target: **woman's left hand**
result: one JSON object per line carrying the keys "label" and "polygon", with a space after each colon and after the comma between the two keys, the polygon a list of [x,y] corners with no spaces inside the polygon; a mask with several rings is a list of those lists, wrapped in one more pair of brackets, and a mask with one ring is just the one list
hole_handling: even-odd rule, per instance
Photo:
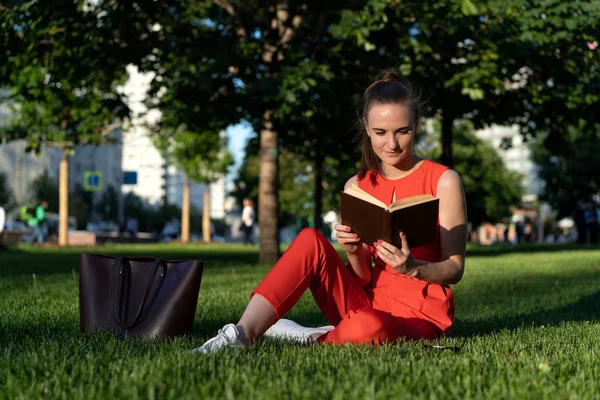
{"label": "woman's left hand", "polygon": [[397,272],[406,275],[413,277],[417,275],[417,266],[413,259],[411,251],[409,247],[406,235],[402,232],[400,232],[400,236],[402,245],[401,249],[399,249],[393,245],[382,240],[374,243],[373,244],[377,251],[376,255]]}

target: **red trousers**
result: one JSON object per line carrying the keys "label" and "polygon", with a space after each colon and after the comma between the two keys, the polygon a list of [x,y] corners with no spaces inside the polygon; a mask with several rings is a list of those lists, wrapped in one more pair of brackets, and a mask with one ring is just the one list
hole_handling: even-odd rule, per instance
{"label": "red trousers", "polygon": [[399,302],[392,310],[376,309],[373,305],[373,292],[360,286],[351,270],[344,263],[334,248],[324,236],[313,228],[303,229],[281,258],[273,267],[251,295],[260,294],[273,306],[278,319],[284,316],[299,300],[308,287],[320,309],[335,329],[320,337],[317,341],[325,343],[367,343],[378,344],[384,342],[392,342],[401,337],[408,339],[435,339],[443,333],[432,323],[412,314],[410,310],[397,310],[404,306]]}

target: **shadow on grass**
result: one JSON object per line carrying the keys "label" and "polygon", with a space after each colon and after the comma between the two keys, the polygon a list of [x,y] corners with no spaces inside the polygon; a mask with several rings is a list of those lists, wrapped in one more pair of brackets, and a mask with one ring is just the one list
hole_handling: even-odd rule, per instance
{"label": "shadow on grass", "polygon": [[250,267],[258,265],[259,256],[257,247],[246,247],[239,245],[226,246],[228,245],[209,246],[201,245],[187,247],[162,245],[158,246],[146,245],[113,247],[111,246],[79,249],[69,248],[64,250],[31,248],[23,249],[15,249],[0,251],[0,276],[12,276],[29,275],[33,273],[40,275],[69,273],[73,270],[78,271],[80,253],[90,253],[117,256],[148,256],[170,260],[197,259],[204,261],[205,269],[233,266],[238,267]]}
{"label": "shadow on grass", "polygon": [[504,329],[514,330],[522,327],[539,326],[556,326],[563,322],[579,322],[588,321],[592,322],[600,320],[600,291],[583,296],[573,303],[547,310],[541,310],[524,314],[499,317],[492,317],[483,319],[479,321],[457,321],[457,328],[450,336],[467,338],[481,335],[485,335],[500,331]]}
{"label": "shadow on grass", "polygon": [[565,244],[550,244],[528,243],[524,243],[516,245],[508,244],[496,244],[487,246],[479,245],[469,244],[467,248],[467,256],[485,257],[521,253],[544,253],[570,251],[576,250],[579,251],[600,251],[600,245]]}

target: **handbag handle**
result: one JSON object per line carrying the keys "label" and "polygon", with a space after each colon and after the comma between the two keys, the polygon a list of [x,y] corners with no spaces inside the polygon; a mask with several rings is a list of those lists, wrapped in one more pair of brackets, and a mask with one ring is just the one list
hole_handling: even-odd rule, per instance
{"label": "handbag handle", "polygon": [[[119,295],[117,292],[116,296],[118,301],[115,301],[115,280],[118,280],[118,270],[122,267],[124,262],[130,263],[127,257],[117,257],[113,264],[113,281],[111,287],[111,295],[113,310],[113,316],[115,320],[122,328],[127,329],[132,328],[140,322],[149,293],[154,281],[155,276],[159,266],[165,262],[164,260],[156,259],[151,267],[151,271],[142,301],[140,305],[133,321],[129,324],[123,321],[121,313],[121,304],[123,299],[118,299]],[[118,302],[118,310],[115,310],[115,306]]]}

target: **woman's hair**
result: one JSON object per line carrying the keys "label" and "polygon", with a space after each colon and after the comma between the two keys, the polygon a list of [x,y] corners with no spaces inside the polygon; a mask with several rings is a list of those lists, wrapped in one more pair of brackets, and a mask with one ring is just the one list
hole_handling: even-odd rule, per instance
{"label": "woman's hair", "polygon": [[361,155],[361,160],[358,175],[359,180],[365,177],[368,171],[375,173],[379,172],[378,158],[373,149],[366,129],[367,117],[370,108],[375,104],[397,104],[404,105],[410,108],[411,116],[411,123],[413,132],[417,131],[421,114],[422,107],[419,97],[409,83],[405,81],[401,74],[396,69],[388,69],[379,73],[373,82],[364,92],[359,116],[357,141]]}

